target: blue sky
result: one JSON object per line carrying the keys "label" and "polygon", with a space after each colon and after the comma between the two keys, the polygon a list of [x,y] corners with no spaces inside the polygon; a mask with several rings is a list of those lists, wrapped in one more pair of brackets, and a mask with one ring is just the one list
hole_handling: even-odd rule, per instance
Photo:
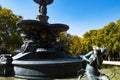
{"label": "blue sky", "polygon": [[[69,25],[70,29],[69,28],[68,33],[72,34],[73,35],[77,35],[81,37],[86,32],[92,29],[99,29],[106,25],[110,22],[116,22],[119,18],[120,20],[120,0],[54,0],[54,2],[50,5],[47,6],[48,10],[47,16],[48,15],[50,17],[48,21],[50,23],[61,23]],[[24,17],[24,19],[35,19],[38,13],[38,4],[34,3],[34,1],[32,0],[0,0],[0,6],[1,4],[3,8],[4,7],[11,9],[15,14],[20,15]]]}

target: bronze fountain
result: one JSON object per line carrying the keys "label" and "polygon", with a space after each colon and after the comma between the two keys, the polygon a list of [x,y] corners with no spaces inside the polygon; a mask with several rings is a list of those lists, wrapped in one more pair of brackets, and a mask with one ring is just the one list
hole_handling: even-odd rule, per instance
{"label": "bronze fountain", "polygon": [[73,77],[77,76],[77,72],[81,69],[81,60],[76,57],[71,56],[70,54],[63,49],[63,44],[57,41],[56,39],[60,32],[63,32],[68,30],[69,28],[69,26],[65,24],[52,24],[48,23],[47,9],[47,5],[49,5],[54,1],[52,0],[34,0],[38,5],[39,3],[39,15],[37,16],[37,20],[22,20],[18,22],[17,23],[18,30],[23,36],[24,43],[19,51],[15,56],[13,56],[10,64],[12,65],[10,73],[11,74],[16,77],[23,78],[31,79],[50,78],[66,78]]}

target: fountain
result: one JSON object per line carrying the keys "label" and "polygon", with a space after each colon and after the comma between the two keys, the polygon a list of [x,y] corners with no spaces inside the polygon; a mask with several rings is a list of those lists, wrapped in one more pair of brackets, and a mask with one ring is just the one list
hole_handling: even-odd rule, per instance
{"label": "fountain", "polygon": [[33,1],[40,5],[39,8],[39,13],[41,13],[37,16],[37,20],[22,20],[18,22],[17,23],[18,30],[21,34],[23,36],[24,42],[24,43],[19,51],[16,55],[12,57],[13,60],[11,64],[13,65],[13,69],[12,73],[15,77],[31,79],[50,78],[63,78],[74,77],[76,76],[79,69],[81,69],[81,61],[77,58],[72,56],[62,48],[64,44],[57,42],[56,38],[60,32],[66,31],[69,29],[68,25],[64,24],[52,24],[48,23],[47,9],[47,5],[51,4],[54,1],[52,0],[35,0]]}

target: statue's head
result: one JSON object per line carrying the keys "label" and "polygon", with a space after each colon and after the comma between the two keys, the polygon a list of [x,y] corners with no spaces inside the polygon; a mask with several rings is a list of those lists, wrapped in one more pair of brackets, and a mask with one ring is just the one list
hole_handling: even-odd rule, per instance
{"label": "statue's head", "polygon": [[99,47],[97,46],[93,46],[93,50],[95,54],[97,54],[101,53],[101,51]]}

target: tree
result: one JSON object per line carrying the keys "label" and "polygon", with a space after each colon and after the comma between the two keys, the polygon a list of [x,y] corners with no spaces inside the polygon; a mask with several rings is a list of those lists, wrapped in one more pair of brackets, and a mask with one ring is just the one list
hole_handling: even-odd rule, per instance
{"label": "tree", "polygon": [[9,9],[0,7],[0,43],[1,41],[0,45],[5,44],[7,49],[11,52],[13,52],[13,50],[19,47],[20,47],[20,46],[22,42],[22,40],[20,36],[17,31],[16,23],[19,19],[20,21],[20,17],[16,15]]}
{"label": "tree", "polygon": [[1,11],[2,7],[0,4],[0,9]]}
{"label": "tree", "polygon": [[[100,29],[96,30],[90,30],[90,31],[85,33],[83,36],[83,40],[82,44],[87,47],[83,48],[86,50],[84,51],[89,51],[90,50],[90,46],[96,45],[100,47],[104,46],[107,47],[107,51],[106,56],[110,59],[111,58],[115,59],[113,58],[116,58],[120,56],[120,20],[118,20],[117,23],[111,22],[107,25]],[[119,56],[115,56],[118,55],[119,54]]]}
{"label": "tree", "polygon": [[60,42],[64,43],[64,50],[70,53],[71,55],[76,56],[80,54],[81,50],[81,38],[75,35],[76,36],[68,34],[65,32],[61,32],[63,33],[60,33],[59,37],[58,37]]}

